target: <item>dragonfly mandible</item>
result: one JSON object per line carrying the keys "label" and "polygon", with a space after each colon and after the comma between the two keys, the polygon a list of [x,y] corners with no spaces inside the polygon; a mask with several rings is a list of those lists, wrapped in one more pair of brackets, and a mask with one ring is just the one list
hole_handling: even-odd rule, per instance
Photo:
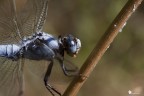
{"label": "dragonfly mandible", "polygon": [[[59,92],[48,83],[48,80],[50,76],[53,65],[53,61],[54,59],[58,60],[65,75],[70,76],[69,72],[70,71],[66,69],[64,62],[64,55],[65,51],[69,56],[75,57],[78,53],[81,47],[81,41],[77,38],[69,34],[70,35],[64,36],[58,36],[58,38],[57,38],[52,35],[42,31],[43,30],[43,26],[46,20],[48,8],[48,0],[27,0],[26,5],[22,9],[21,11],[17,11],[16,5],[16,1],[14,0],[0,0],[0,96],[21,96],[23,93],[23,67],[25,59],[28,59],[38,61],[43,60],[50,61],[50,63],[47,68],[47,70],[43,79],[44,84],[47,89],[53,95],[54,95],[53,91],[54,92],[61,96],[61,93]],[[17,86],[16,88],[12,86]]]}

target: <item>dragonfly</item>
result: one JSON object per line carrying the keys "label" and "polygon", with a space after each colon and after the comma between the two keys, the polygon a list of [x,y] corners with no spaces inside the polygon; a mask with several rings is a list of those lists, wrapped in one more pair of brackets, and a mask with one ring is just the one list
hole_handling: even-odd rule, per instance
{"label": "dragonfly", "polygon": [[48,0],[27,0],[25,4],[21,10],[20,11],[18,10],[16,5],[17,5],[15,0],[0,0],[0,96],[22,96],[23,94],[23,67],[26,59],[32,60],[36,61],[35,62],[43,60],[51,62],[49,63],[43,79],[44,84],[46,89],[54,96],[56,92],[56,94],[61,95],[59,96],[63,95],[52,86],[50,85],[48,81],[50,77],[52,68],[54,63],[53,60],[58,60],[59,64],[60,64],[64,74],[67,76],[71,76],[73,74],[69,74],[72,70],[67,69],[64,63],[65,52],[66,53],[72,57],[76,57],[81,47],[81,43],[80,39],[77,38],[70,34],[69,34],[65,36],[58,36],[57,38],[52,35],[45,32],[43,32],[43,27],[46,21],[47,14],[48,10]]}

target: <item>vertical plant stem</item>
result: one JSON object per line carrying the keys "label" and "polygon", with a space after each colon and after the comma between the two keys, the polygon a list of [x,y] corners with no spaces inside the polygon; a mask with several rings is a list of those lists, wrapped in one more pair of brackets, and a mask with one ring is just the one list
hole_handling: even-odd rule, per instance
{"label": "vertical plant stem", "polygon": [[105,33],[100,40],[91,53],[83,65],[80,70],[80,75],[75,78],[74,79],[69,86],[65,92],[63,96],[76,96],[76,95],[82,86],[83,84],[89,76],[90,74],[98,63],[101,58],[114,39],[118,33],[123,27],[124,25],[132,14],[137,8],[141,3],[144,0],[129,0],[117,16],[106,31]]}

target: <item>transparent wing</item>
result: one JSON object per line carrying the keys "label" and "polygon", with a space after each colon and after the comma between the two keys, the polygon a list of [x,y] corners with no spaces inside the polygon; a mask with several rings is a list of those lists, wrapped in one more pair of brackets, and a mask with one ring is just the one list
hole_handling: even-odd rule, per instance
{"label": "transparent wing", "polygon": [[[26,65],[33,75],[38,76],[38,77],[43,79],[46,71],[47,70],[47,66],[48,66],[50,62],[45,60],[35,61],[37,60],[31,60],[25,59],[25,61]],[[64,64],[68,71],[69,69],[70,73],[75,74],[77,74],[79,70],[77,66],[70,61],[68,60],[66,60],[65,59]],[[55,69],[55,68],[57,69],[52,71],[55,73],[59,73],[56,75],[60,75],[61,74],[62,77],[64,75],[61,67],[58,61],[56,60],[55,59],[53,68]],[[56,71],[60,71],[60,74],[59,72]],[[59,81],[61,81],[60,79]]]}
{"label": "transparent wing", "polygon": [[27,65],[25,65],[29,70],[31,73],[32,74],[38,77],[39,78],[43,79],[44,76],[48,65],[50,62],[46,61],[47,60],[42,60],[38,61],[34,60],[25,59],[25,64]]}
{"label": "transparent wing", "polygon": [[25,36],[31,35],[32,33],[42,31],[42,29],[46,19],[48,8],[48,0],[27,0],[27,2],[26,2],[22,11],[18,12],[18,17],[20,21],[20,23],[22,27],[23,32],[22,35]]}
{"label": "transparent wing", "polygon": [[[13,61],[9,59],[2,57],[0,57],[0,96],[18,96],[22,88],[22,74],[20,69],[22,68],[21,65],[22,64],[21,60],[17,61]],[[0,44],[8,44],[17,43],[21,40],[21,36],[20,31],[18,26],[16,13],[15,4],[14,0],[0,0]]]}
{"label": "transparent wing", "polygon": [[[15,0],[0,0],[0,44],[8,44],[17,43],[25,36],[31,35],[34,32],[41,31],[46,17],[47,12],[48,2],[47,0],[27,0],[26,5],[25,7],[24,5],[23,11],[17,11],[16,8]],[[0,58],[0,96],[18,96],[21,94],[22,90],[22,84],[23,79],[22,70],[24,62],[22,61],[25,61],[21,59],[17,61],[13,61],[9,59],[1,57]]]}
{"label": "transparent wing", "polygon": [[27,2],[22,6],[24,7],[20,9],[22,10],[16,10],[16,8],[20,8],[16,6],[16,4],[15,0],[0,0],[0,40],[1,44],[16,43],[25,36],[28,36],[35,32],[41,31],[45,22],[47,14],[48,6],[48,0],[27,0]]}
{"label": "transparent wing", "polygon": [[1,57],[0,60],[0,96],[19,96],[22,92],[22,79],[23,81],[21,66],[21,60],[17,61],[13,61],[9,59]]}
{"label": "transparent wing", "polygon": [[[29,84],[30,88],[31,86],[30,90],[31,89],[37,88],[38,91],[39,89],[39,93],[36,93],[39,94],[41,92],[43,92],[41,96],[48,96],[50,95],[46,95],[50,92],[48,91],[47,93],[46,87],[45,89],[43,78],[44,80],[45,73],[50,62],[44,60],[40,61],[30,60],[26,60],[25,63],[27,67],[28,68],[24,68],[28,70],[25,72],[30,72],[26,74],[30,75],[31,73],[31,80],[27,81],[32,83]],[[74,77],[69,77],[65,76],[63,72],[61,67],[60,66],[59,62],[56,59],[54,62],[54,67],[53,65],[52,71],[50,77],[48,81],[50,85],[51,85],[60,92],[63,93],[73,78]],[[69,61],[67,60],[64,62],[66,66],[69,70],[75,70],[75,72],[78,72],[78,68],[73,64]],[[33,96],[37,96],[39,95],[35,95]],[[28,77],[27,75],[26,78]],[[33,82],[30,81],[32,80]],[[35,81],[35,85],[34,83]],[[30,91],[29,89],[28,91]],[[34,92],[36,92],[35,90]],[[27,91],[26,93],[28,93]],[[35,86],[36,85],[38,86]],[[43,91],[44,90],[46,91]]]}
{"label": "transparent wing", "polygon": [[17,18],[15,12],[16,12],[15,8],[15,4],[14,0],[0,0],[0,44],[2,44],[15,43],[19,41],[21,36],[20,35],[18,26],[17,22]]}

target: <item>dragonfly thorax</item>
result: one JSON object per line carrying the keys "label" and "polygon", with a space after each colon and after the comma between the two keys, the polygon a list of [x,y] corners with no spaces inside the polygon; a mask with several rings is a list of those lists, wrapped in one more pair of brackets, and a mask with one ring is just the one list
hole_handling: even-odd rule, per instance
{"label": "dragonfly thorax", "polygon": [[30,59],[39,60],[44,59],[48,60],[52,60],[57,54],[58,52],[59,54],[59,47],[58,40],[54,37],[51,35],[44,32],[38,32],[29,37],[25,38],[21,41],[21,44],[23,47],[22,46],[23,50],[23,57]]}
{"label": "dragonfly thorax", "polygon": [[58,39],[51,35],[44,32],[38,32],[34,34],[30,37],[28,37],[28,39],[23,40],[23,42],[22,43],[25,48],[24,52],[25,54],[23,55],[27,58],[40,60],[38,59],[52,59],[59,54],[62,56],[64,56],[64,51],[66,51],[70,56],[75,57],[80,49],[81,45],[81,43],[79,39],[72,36],[73,35],[69,35],[62,37],[60,35]]}
{"label": "dragonfly thorax", "polygon": [[33,34],[31,35],[33,36],[23,37],[25,38],[21,41],[21,45],[26,47],[30,46],[28,45],[33,42],[34,43],[36,43],[36,41],[40,41],[39,42],[44,44],[51,48],[51,49],[58,50],[59,48],[58,42],[56,38],[53,36],[44,32],[37,32]]}

